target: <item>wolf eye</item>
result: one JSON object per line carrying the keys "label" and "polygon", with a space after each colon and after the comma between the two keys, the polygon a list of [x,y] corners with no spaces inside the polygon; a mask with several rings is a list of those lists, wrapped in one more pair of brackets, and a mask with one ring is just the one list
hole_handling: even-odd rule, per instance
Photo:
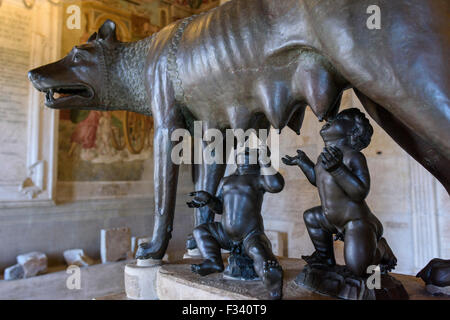
{"label": "wolf eye", "polygon": [[75,62],[79,62],[81,60],[82,56],[80,53],[75,53],[73,57],[73,61]]}

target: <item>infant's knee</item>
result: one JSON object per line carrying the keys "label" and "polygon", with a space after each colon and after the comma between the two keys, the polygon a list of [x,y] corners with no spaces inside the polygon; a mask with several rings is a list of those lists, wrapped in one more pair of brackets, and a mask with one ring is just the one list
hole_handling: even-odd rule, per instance
{"label": "infant's knee", "polygon": [[354,241],[360,244],[365,244],[371,247],[375,245],[376,246],[378,240],[377,231],[373,224],[369,221],[361,219],[359,220],[355,220],[348,222],[345,228],[345,241]]}
{"label": "infant's knee", "polygon": [[374,265],[374,258],[375,254],[371,248],[368,252],[359,251],[359,255],[354,252],[349,255],[346,252],[345,258],[346,268],[351,271],[355,275],[361,277],[365,277],[369,275],[367,272],[369,266]]}
{"label": "infant's knee", "polygon": [[353,273],[358,276],[362,276],[367,275],[367,268],[374,263],[374,259],[376,254],[377,244],[377,238],[373,228],[369,225],[371,224],[364,221],[359,220],[357,221],[351,221],[347,226],[345,232],[345,237],[344,246],[346,267]]}
{"label": "infant's knee", "polygon": [[210,235],[211,233],[207,224],[203,224],[194,228],[193,233],[194,238],[197,239],[201,238],[201,237],[206,235]]}
{"label": "infant's knee", "polygon": [[368,275],[367,272],[367,268],[368,268],[370,264],[368,263],[361,262],[350,260],[352,261],[346,261],[346,268],[351,271],[354,275],[361,277]]}
{"label": "infant's knee", "polygon": [[276,259],[272,252],[272,247],[270,241],[265,234],[255,234],[250,237],[244,241],[244,248],[247,254],[256,262],[255,260],[262,261],[271,260]]}
{"label": "infant's knee", "polygon": [[304,212],[303,217],[304,221],[307,226],[316,227],[318,227],[319,226],[317,217],[318,213],[317,209],[315,208],[311,208],[313,209],[309,209]]}

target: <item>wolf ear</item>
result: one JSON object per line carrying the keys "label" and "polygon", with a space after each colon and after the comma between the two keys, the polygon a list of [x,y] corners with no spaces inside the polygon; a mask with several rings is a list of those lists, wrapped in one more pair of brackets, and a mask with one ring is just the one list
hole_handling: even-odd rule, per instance
{"label": "wolf ear", "polygon": [[106,41],[117,42],[116,29],[116,24],[112,21],[108,19],[104,23],[99,29],[97,39]]}
{"label": "wolf ear", "polygon": [[97,32],[94,32],[89,38],[87,42],[88,42],[88,43],[93,41],[97,39]]}

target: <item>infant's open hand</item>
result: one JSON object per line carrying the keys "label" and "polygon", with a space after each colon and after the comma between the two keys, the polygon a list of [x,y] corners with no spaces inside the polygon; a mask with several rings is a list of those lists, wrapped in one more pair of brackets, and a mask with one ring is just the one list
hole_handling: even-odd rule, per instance
{"label": "infant's open hand", "polygon": [[286,155],[286,156],[282,158],[282,162],[287,165],[290,166],[299,165],[308,159],[306,153],[299,149],[298,151],[297,149],[297,156],[293,157]]}
{"label": "infant's open hand", "polygon": [[342,165],[343,161],[343,154],[342,152],[339,148],[331,146],[329,147],[325,147],[323,152],[321,153],[320,158],[321,165],[328,171],[333,171],[340,167]]}
{"label": "infant's open hand", "polygon": [[185,204],[187,204],[189,208],[200,208],[205,206],[211,201],[212,197],[212,195],[207,192],[203,191],[196,191],[198,192],[193,192],[189,194],[189,195],[193,197],[192,201]]}

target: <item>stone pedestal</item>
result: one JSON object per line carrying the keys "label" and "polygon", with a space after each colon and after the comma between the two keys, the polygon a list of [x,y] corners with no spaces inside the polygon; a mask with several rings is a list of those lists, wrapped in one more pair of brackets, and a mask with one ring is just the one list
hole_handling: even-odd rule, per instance
{"label": "stone pedestal", "polygon": [[[178,263],[162,265],[159,270],[156,283],[156,290],[158,298],[163,300],[267,300],[267,293],[263,285],[260,281],[254,281],[246,282],[224,279],[223,274],[212,274],[205,277],[200,276],[191,272],[190,267],[191,263],[198,263],[202,260],[184,260]],[[295,283],[296,278],[304,267],[306,263],[302,260],[280,258],[279,261],[284,271],[283,299],[290,300],[325,300],[336,299],[312,291]],[[394,278],[400,282],[406,290],[411,300],[447,299],[444,297],[434,297],[426,291],[423,281],[412,276],[393,274],[389,274]]]}
{"label": "stone pedestal", "polygon": [[157,260],[149,259],[147,260],[137,260],[136,262],[126,265],[124,270],[125,282],[125,290],[127,298],[137,300],[154,300],[158,299],[156,292],[157,275],[159,270],[163,263],[163,260]]}

